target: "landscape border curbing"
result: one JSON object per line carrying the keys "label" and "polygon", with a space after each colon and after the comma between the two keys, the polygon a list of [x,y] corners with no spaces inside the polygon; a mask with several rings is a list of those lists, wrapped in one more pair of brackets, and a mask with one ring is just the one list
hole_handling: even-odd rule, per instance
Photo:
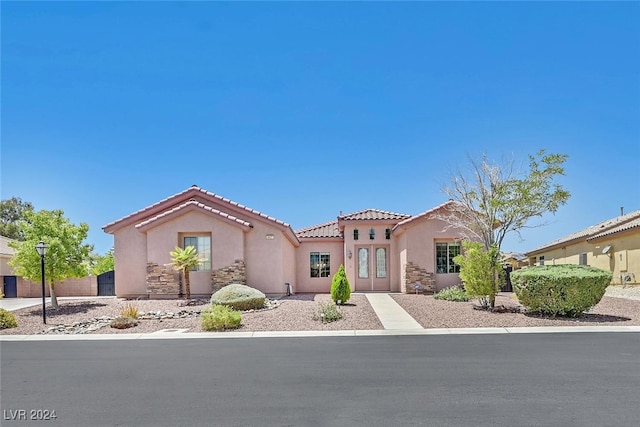
{"label": "landscape border curbing", "polygon": [[191,333],[180,331],[173,332],[167,331],[139,334],[89,334],[67,335],[0,335],[0,342],[17,341],[59,341],[82,340],[92,341],[111,340],[142,340],[189,339],[216,339],[225,338],[229,339],[256,338],[302,338],[325,337],[364,337],[396,335],[401,336],[443,335],[520,334],[581,333],[625,332],[640,333],[640,326],[581,326],[559,327],[550,326],[546,327],[506,327],[484,328],[457,328],[394,330],[348,330],[326,331],[259,331],[237,332],[197,332]]}

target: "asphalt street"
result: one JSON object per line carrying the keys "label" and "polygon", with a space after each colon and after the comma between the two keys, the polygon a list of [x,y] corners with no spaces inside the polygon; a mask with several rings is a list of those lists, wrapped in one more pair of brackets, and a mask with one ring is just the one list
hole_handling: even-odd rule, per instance
{"label": "asphalt street", "polygon": [[598,333],[348,337],[76,341],[0,342],[2,426],[423,426],[640,426],[640,333]]}

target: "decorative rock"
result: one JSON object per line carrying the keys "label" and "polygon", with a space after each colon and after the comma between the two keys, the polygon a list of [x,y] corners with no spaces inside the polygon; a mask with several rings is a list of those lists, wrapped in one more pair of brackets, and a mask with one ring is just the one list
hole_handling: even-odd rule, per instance
{"label": "decorative rock", "polygon": [[242,284],[231,284],[224,287],[212,295],[211,300],[211,304],[225,305],[237,310],[242,310],[259,309],[264,307],[266,299],[265,294],[258,290]]}

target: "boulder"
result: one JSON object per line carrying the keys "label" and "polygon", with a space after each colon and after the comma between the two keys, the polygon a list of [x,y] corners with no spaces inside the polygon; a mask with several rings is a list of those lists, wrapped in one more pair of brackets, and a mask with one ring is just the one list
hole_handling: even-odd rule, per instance
{"label": "boulder", "polygon": [[264,307],[266,298],[265,294],[254,288],[245,285],[237,284],[231,284],[224,287],[213,294],[211,298],[211,303],[215,305],[224,305],[232,308],[236,310],[244,310],[259,309]]}

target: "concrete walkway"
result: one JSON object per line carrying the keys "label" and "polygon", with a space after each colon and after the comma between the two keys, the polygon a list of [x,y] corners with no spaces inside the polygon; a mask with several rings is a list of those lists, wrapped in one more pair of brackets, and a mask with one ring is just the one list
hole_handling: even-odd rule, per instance
{"label": "concrete walkway", "polygon": [[[10,311],[13,311],[29,307],[42,305],[42,297],[38,298],[0,298],[0,308]],[[108,299],[115,299],[115,296],[92,296],[88,297],[57,297],[58,301],[73,300],[85,300]],[[45,297],[46,304],[50,304],[50,297]]]}
{"label": "concrete walkway", "polygon": [[423,329],[421,325],[412,317],[398,304],[393,299],[389,294],[383,293],[377,293],[375,294],[369,293],[364,294],[386,330],[408,330]]}

